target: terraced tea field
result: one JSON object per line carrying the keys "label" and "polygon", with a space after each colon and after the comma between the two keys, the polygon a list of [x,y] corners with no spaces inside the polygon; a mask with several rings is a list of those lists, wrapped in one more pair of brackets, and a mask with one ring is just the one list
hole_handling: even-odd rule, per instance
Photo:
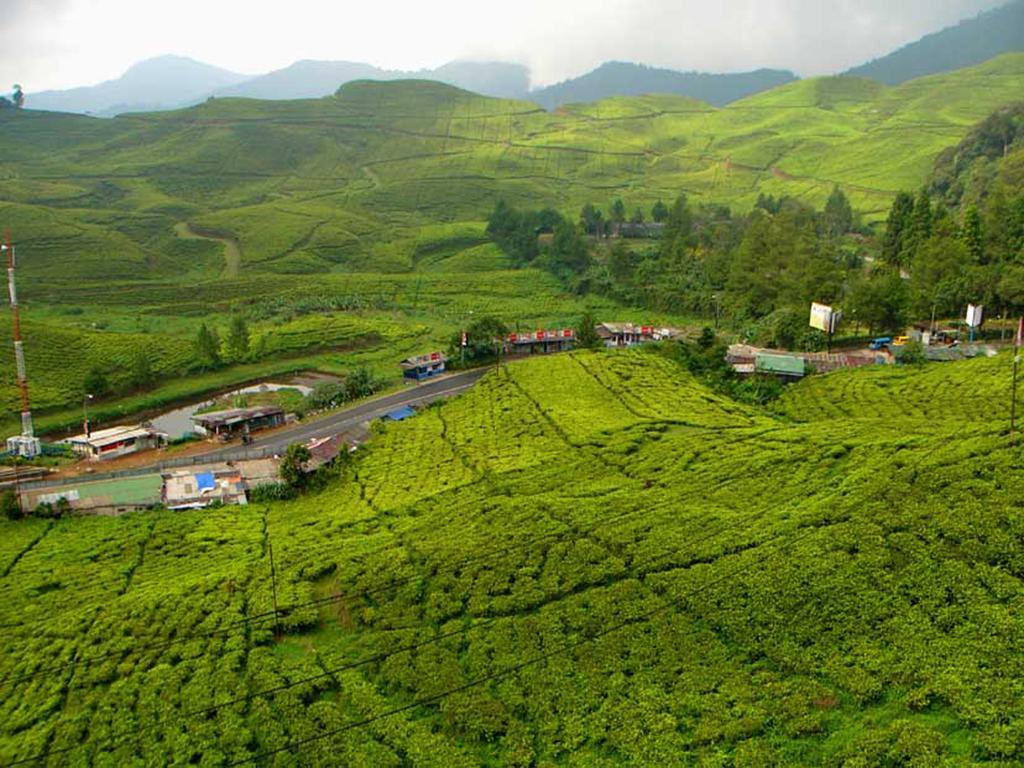
{"label": "terraced tea field", "polygon": [[[321,493],[269,506],[93,519],[0,523],[0,687],[0,760],[6,764],[254,764],[495,765],[574,764],[865,765],[1014,764],[1024,759],[1020,740],[1024,575],[1024,463],[1006,437],[1008,358],[812,378],[790,389],[771,412],[726,401],[651,352],[580,353],[510,364],[456,399],[382,430],[342,477]],[[972,391],[985,406],[932,408],[943,391],[967,404]],[[269,557],[272,546],[281,616],[274,618]]]}
{"label": "terraced tea field", "polygon": [[[585,202],[605,209],[620,196],[630,211],[686,193],[692,203],[723,203],[746,212],[761,193],[795,197],[820,207],[838,183],[868,222],[882,219],[896,191],[922,185],[936,156],[996,108],[1019,100],[1024,84],[1024,54],[1002,56],[980,66],[891,87],[853,78],[822,78],[793,83],[720,108],[669,95],[617,98],[545,112],[532,103],[487,98],[431,82],[349,83],[333,98],[294,101],[215,99],[189,109],[106,119],[7,109],[0,117],[0,228],[12,228],[20,253],[21,295],[32,330],[28,367],[42,423],[53,428],[74,422],[86,372],[100,366],[122,398],[97,410],[99,418],[131,412],[144,400],[125,388],[125,357],[143,347],[150,350],[156,390],[143,393],[147,404],[167,402],[169,386],[178,391],[199,323],[226,328],[233,313],[247,316],[262,344],[253,353],[256,378],[294,368],[296,357],[306,362],[333,372],[346,372],[378,342],[371,364],[395,377],[393,362],[409,348],[421,352],[444,341],[475,311],[528,327],[576,322],[587,303],[610,319],[661,322],[602,301],[582,302],[537,270],[516,270],[486,235],[484,222],[498,198],[524,208],[554,207],[574,219]],[[15,425],[9,350],[0,344],[0,424]],[[244,379],[240,365],[220,376],[225,387]],[[306,316],[332,313],[319,331]],[[76,350],[65,367],[53,364],[64,349]]]}

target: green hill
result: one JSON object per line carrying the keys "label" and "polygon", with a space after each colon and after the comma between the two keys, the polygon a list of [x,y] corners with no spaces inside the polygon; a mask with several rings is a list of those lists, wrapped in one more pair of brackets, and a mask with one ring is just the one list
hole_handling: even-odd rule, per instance
{"label": "green hill", "polygon": [[[1024,759],[1021,637],[1023,484],[1019,450],[1006,438],[1009,356],[919,369],[856,371],[814,378],[789,389],[772,415],[717,397],[659,356],[640,352],[566,355],[510,365],[459,399],[383,430],[328,489],[295,502],[217,510],[0,524],[0,685],[0,760],[71,764],[231,763],[421,765],[1013,765]],[[271,545],[282,617],[274,632]]]}
{"label": "green hill", "polygon": [[[173,225],[183,220],[232,233],[243,247],[242,270],[302,273],[381,263],[387,270],[406,269],[417,228],[440,221],[481,220],[498,197],[574,211],[585,202],[624,196],[642,207],[683,190],[696,199],[749,207],[760,192],[790,194],[821,203],[835,183],[847,187],[856,208],[881,218],[895,190],[920,186],[939,152],[963,139],[968,127],[1015,98],[1024,84],[1024,55],[1008,55],[972,69],[917,80],[892,89],[867,81],[833,78],[796,82],[717,109],[679,97],[617,98],[547,114],[530,103],[489,99],[429,81],[351,82],[334,97],[319,100],[263,102],[220,98],[188,110],[103,120],[11,111],[2,115],[2,218],[13,225],[25,247],[27,276],[87,277],[99,264],[112,277],[204,276],[216,267],[208,249],[199,255],[195,243],[174,243]],[[74,246],[75,259],[61,257]]]}
{"label": "green hill", "polygon": [[[1003,56],[974,68],[916,80],[894,88],[855,78],[823,78],[792,83],[718,109],[680,96],[617,97],[546,112],[530,102],[490,99],[432,81],[352,82],[327,99],[290,101],[214,99],[186,110],[100,119],[29,111],[0,111],[0,227],[12,228],[19,248],[20,294],[37,335],[27,354],[30,379],[38,383],[39,407],[74,409],[80,396],[82,364],[51,370],[47,362],[73,330],[90,349],[111,348],[118,333],[156,333],[153,366],[162,379],[174,375],[166,360],[180,360],[201,321],[226,327],[228,313],[245,314],[261,333],[325,307],[378,314],[357,319],[361,327],[384,321],[375,338],[393,338],[389,324],[398,324],[410,346],[435,347],[466,321],[469,311],[492,305],[507,323],[574,323],[585,304],[609,308],[609,316],[653,319],[610,302],[565,297],[562,285],[530,269],[511,279],[508,259],[487,241],[482,223],[499,198],[526,208],[554,206],[573,218],[588,201],[603,206],[621,196],[632,211],[685,192],[693,203],[722,203],[746,212],[761,194],[792,196],[820,207],[838,183],[868,222],[884,219],[895,192],[923,185],[939,153],[963,140],[974,123],[1018,99],[1024,85],[1024,54]],[[348,331],[287,354],[336,350],[332,371],[349,369]],[[381,345],[373,363],[395,375],[393,350]],[[119,357],[98,362],[115,382],[126,379]],[[0,401],[15,402],[9,374],[0,379]],[[322,303],[302,301],[304,292],[326,299]]]}

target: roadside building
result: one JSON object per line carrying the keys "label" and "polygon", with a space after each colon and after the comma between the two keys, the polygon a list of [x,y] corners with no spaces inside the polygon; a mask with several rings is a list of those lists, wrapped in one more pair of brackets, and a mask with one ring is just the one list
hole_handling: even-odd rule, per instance
{"label": "roadside building", "polygon": [[428,354],[408,358],[400,363],[405,378],[419,381],[445,373],[447,358],[443,352],[433,352]]}
{"label": "roadside building", "polygon": [[671,328],[661,328],[645,325],[635,325],[631,323],[606,323],[597,324],[596,329],[597,334],[604,342],[606,347],[629,347],[641,344],[677,338],[682,336],[683,332],[679,329]]}
{"label": "roadside building", "polygon": [[216,502],[226,505],[247,505],[247,500],[245,484],[241,472],[236,468],[225,465],[220,467],[207,467],[170,472],[163,476],[163,505],[172,510],[205,508]]}
{"label": "roadside building", "polygon": [[163,479],[158,473],[101,481],[56,485],[22,491],[23,510],[30,511],[44,503],[56,506],[62,497],[66,500],[72,511],[77,513],[114,515],[152,508],[162,503]]}
{"label": "roadside building", "polygon": [[310,459],[306,465],[307,471],[314,471],[334,461],[341,452],[348,452],[348,447],[340,435],[335,435],[312,440],[307,444],[310,454]]}
{"label": "roadside building", "polygon": [[544,354],[571,350],[575,345],[575,331],[571,329],[548,330],[544,329],[529,333],[515,333],[509,334],[506,340],[506,349],[513,354]]}
{"label": "roadside building", "polygon": [[412,407],[406,405],[388,412],[381,417],[382,420],[395,422],[400,421],[413,417],[416,414]]}
{"label": "roadside building", "polygon": [[806,375],[806,366],[804,360],[794,355],[774,353],[760,352],[756,357],[754,366],[756,373],[761,374],[773,375],[785,383],[800,380]]}
{"label": "roadside building", "polygon": [[193,415],[191,419],[196,433],[209,438],[227,440],[261,430],[282,426],[285,422],[285,414],[282,408],[275,406],[261,406],[248,408],[239,408]]}
{"label": "roadside building", "polygon": [[115,427],[79,435],[63,441],[71,447],[74,453],[82,457],[93,459],[107,459],[122,456],[144,450],[159,448],[166,443],[167,438],[165,434],[143,425],[131,425]]}

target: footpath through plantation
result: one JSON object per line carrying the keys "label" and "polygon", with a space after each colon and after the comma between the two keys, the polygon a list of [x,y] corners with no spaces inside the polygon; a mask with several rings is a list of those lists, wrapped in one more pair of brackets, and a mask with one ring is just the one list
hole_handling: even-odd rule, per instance
{"label": "footpath through plantation", "polygon": [[[0,524],[0,763],[57,765],[608,765],[1009,765],[1024,762],[1024,462],[1007,435],[1011,358],[1001,357],[924,368],[841,373],[795,385],[767,412],[715,395],[657,352],[574,353],[515,364],[487,376],[470,393],[384,430],[329,489],[293,502],[215,510]],[[277,576],[278,621],[273,614],[271,547]]]}

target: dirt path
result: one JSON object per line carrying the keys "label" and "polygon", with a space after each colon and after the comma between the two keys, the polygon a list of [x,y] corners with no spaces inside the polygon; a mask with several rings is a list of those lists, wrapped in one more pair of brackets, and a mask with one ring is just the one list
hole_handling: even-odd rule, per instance
{"label": "dirt path", "polygon": [[223,277],[236,277],[239,271],[242,255],[238,240],[226,234],[216,234],[212,231],[207,231],[203,234],[187,222],[179,222],[174,227],[175,234],[180,238],[194,240],[199,239],[216,241],[224,244],[225,267]]}

